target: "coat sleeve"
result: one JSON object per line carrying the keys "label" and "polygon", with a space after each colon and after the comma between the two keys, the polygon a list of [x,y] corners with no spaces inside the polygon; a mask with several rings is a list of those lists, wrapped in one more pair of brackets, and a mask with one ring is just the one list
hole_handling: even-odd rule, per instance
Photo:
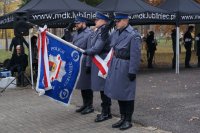
{"label": "coat sleeve", "polygon": [[27,48],[29,48],[29,44],[27,42],[24,38],[23,36],[22,39],[22,40],[24,44],[25,44]]}
{"label": "coat sleeve", "polygon": [[90,48],[86,50],[87,54],[91,56],[93,55],[100,54],[104,47],[106,42],[102,39],[101,35],[100,33],[97,37],[97,38],[94,45]]}
{"label": "coat sleeve", "polygon": [[10,51],[12,51],[12,49],[14,45],[14,38],[13,38],[10,45],[9,50]]}
{"label": "coat sleeve", "polygon": [[137,34],[138,35],[134,35],[131,41],[130,50],[130,60],[129,69],[129,73],[134,74],[136,74],[139,68],[141,56],[141,37]]}
{"label": "coat sleeve", "polygon": [[65,33],[63,37],[61,38],[64,39],[65,41],[72,42],[74,35],[69,31],[65,31]]}

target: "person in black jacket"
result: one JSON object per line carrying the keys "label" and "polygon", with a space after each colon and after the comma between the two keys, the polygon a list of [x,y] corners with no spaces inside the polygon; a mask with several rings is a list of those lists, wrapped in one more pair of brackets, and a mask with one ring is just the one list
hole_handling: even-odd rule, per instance
{"label": "person in black jacket", "polygon": [[200,33],[198,33],[198,35],[196,37],[196,45],[197,47],[196,52],[198,53],[196,53],[198,57],[198,62],[197,67],[200,67]]}
{"label": "person in black jacket", "polygon": [[23,36],[17,35],[12,39],[9,49],[11,52],[14,46],[14,49],[13,54],[16,54],[17,50],[16,52],[16,47],[17,45],[21,45],[21,52],[24,53],[24,48],[23,44],[25,44],[28,49],[29,47],[29,45],[26,41]]}
{"label": "person in black jacket", "polygon": [[28,56],[24,53],[22,53],[22,49],[21,45],[17,45],[16,48],[16,53],[12,55],[12,57],[10,61],[9,69],[11,72],[13,76],[14,72],[18,72],[18,76],[17,85],[19,85],[23,84],[23,76],[22,72],[25,71],[25,70],[28,65]]}
{"label": "person in black jacket", "polygon": [[157,43],[156,42],[154,38],[154,32],[152,31],[150,31],[148,35],[146,40],[147,46],[147,54],[148,64],[148,68],[153,68],[152,63],[156,48]]}
{"label": "person in black jacket", "polygon": [[171,34],[172,44],[173,54],[172,65],[172,69],[174,69],[176,64],[176,29],[173,29]]}
{"label": "person in black jacket", "polygon": [[193,32],[194,26],[189,26],[187,31],[184,35],[184,42],[185,44],[184,45],[186,50],[185,63],[185,68],[191,68],[190,63],[189,64],[191,57],[191,51],[193,38],[191,33]]}

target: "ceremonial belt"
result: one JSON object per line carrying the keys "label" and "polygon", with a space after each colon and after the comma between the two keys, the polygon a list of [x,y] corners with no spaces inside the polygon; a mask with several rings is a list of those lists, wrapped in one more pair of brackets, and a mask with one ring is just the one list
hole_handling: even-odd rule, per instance
{"label": "ceremonial belt", "polygon": [[117,58],[125,60],[130,60],[130,56],[126,55],[128,56],[118,54],[115,52],[114,51],[114,56]]}

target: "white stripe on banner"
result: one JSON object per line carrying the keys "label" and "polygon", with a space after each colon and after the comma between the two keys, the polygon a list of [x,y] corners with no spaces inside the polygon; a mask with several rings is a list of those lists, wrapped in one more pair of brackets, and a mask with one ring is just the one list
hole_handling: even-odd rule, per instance
{"label": "white stripe on banner", "polygon": [[92,59],[93,62],[98,68],[99,69],[98,76],[103,78],[106,79],[108,73],[108,69],[110,64],[110,62],[113,56],[113,47],[109,52],[105,59],[104,60],[100,58],[100,56],[99,55],[95,55]]}
{"label": "white stripe on banner", "polygon": [[49,77],[49,65],[47,49],[46,34],[47,26],[44,26],[44,28],[39,28],[39,32],[38,45],[38,74],[36,86],[36,91],[40,94],[38,95],[43,95],[45,94],[45,90],[49,90],[52,89]]}

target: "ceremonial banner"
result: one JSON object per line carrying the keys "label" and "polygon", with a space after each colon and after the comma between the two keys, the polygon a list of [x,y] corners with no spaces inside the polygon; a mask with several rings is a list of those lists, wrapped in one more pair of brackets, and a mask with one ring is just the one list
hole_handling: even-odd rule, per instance
{"label": "ceremonial banner", "polygon": [[[80,72],[81,65],[82,55],[83,50],[65,41],[50,33],[43,29],[40,35],[42,35],[43,36],[39,37],[38,46],[39,50],[39,64],[37,86],[37,91],[41,94],[43,94],[52,98],[56,100],[57,101],[67,104],[70,102],[71,95],[73,91],[76,86]],[[41,45],[47,48],[48,52],[48,56],[47,57],[48,61],[47,65],[44,60],[46,55],[41,52],[40,51],[44,51],[42,47],[39,45]],[[48,81],[51,83],[51,87],[47,85]],[[44,72],[45,70],[49,70],[48,72]],[[50,76],[44,76],[45,74]]]}

